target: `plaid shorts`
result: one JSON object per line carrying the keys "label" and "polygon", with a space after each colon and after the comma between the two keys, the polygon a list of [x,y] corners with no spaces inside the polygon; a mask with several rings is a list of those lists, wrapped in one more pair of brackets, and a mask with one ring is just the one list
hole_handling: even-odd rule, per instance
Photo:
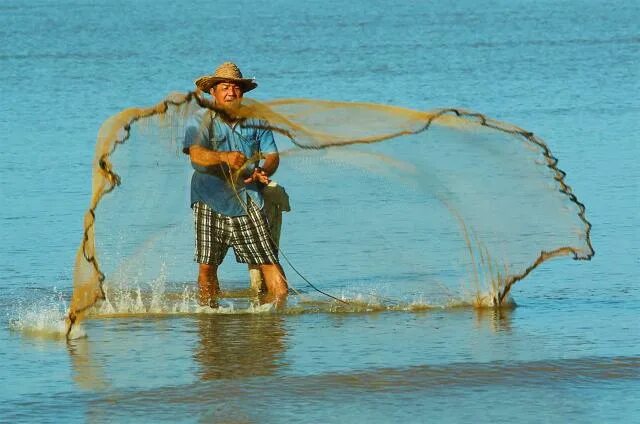
{"label": "plaid shorts", "polygon": [[278,263],[278,256],[277,249],[270,235],[268,226],[265,216],[254,202],[248,201],[248,215],[233,217],[224,216],[212,210],[209,206],[202,202],[196,202],[193,206],[196,236],[195,253],[195,261],[202,264],[221,265],[229,247],[233,247],[238,262],[252,264],[271,264]]}

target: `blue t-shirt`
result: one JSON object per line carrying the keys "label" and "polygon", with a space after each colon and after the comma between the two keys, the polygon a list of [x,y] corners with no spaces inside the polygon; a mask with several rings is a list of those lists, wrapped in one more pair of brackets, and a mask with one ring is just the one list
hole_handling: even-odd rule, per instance
{"label": "blue t-shirt", "polygon": [[[250,118],[239,121],[232,125],[227,124],[212,111],[202,108],[195,113],[187,121],[183,146],[183,152],[188,154],[190,146],[199,145],[211,150],[220,151],[239,151],[249,159],[259,154],[278,153],[272,131],[264,128],[268,124],[264,121]],[[191,180],[191,205],[199,201],[206,203],[211,209],[225,216],[237,216],[246,215],[246,204],[249,198],[261,208],[263,207],[263,200],[259,185],[253,183],[246,186],[243,181],[253,170],[259,164],[257,160],[247,167],[247,173],[231,183],[230,178],[230,171],[227,165],[221,165],[214,167],[204,167],[191,163],[195,171]]]}

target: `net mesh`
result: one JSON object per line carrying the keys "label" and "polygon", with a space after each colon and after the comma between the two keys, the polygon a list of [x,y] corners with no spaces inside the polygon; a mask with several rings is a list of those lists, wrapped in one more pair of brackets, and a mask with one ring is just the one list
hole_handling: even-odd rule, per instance
{"label": "net mesh", "polygon": [[[454,294],[471,290],[477,304],[498,306],[506,301],[512,285],[523,278],[542,262],[559,255],[588,260],[594,253],[589,239],[590,225],[584,216],[585,208],[576,198],[546,144],[528,131],[461,109],[443,109],[425,112],[377,104],[294,99],[263,102],[247,99],[233,113],[238,118],[264,119],[275,133],[282,156],[278,177],[296,201],[296,212],[290,215],[283,237],[288,259],[318,278],[315,282],[355,293],[385,287],[396,299],[407,302],[425,295],[433,302],[444,302]],[[216,109],[200,92],[174,93],[154,107],[127,109],[107,120],[99,130],[93,173],[92,199],[84,220],[84,233],[74,268],[74,290],[69,313],[69,329],[105,296],[105,282],[131,281],[150,282],[162,272],[168,280],[183,281],[192,273],[193,232],[189,205],[189,183],[192,170],[187,156],[181,153],[185,122],[199,108]],[[316,248],[325,243],[331,248]]]}

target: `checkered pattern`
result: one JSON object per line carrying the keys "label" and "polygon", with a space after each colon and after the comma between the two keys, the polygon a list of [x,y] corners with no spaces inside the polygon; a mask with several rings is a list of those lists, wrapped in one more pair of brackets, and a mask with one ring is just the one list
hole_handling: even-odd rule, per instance
{"label": "checkered pattern", "polygon": [[203,202],[196,202],[193,206],[196,236],[195,261],[199,263],[218,265],[222,263],[229,247],[233,246],[237,262],[252,264],[269,264],[278,263],[277,249],[270,235],[266,219],[262,212],[255,203],[249,200],[248,205],[248,215],[229,217],[217,213]]}

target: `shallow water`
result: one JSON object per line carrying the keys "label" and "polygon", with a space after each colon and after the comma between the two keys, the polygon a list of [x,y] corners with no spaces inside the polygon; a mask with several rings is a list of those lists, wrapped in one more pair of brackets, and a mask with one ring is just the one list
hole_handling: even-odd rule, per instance
{"label": "shallow water", "polygon": [[[640,184],[639,109],[640,7],[634,2],[574,1],[496,2],[481,8],[469,1],[446,4],[363,2],[298,2],[282,1],[249,5],[230,2],[189,6],[174,2],[1,2],[0,19],[0,132],[7,135],[0,156],[0,297],[0,361],[0,421],[13,422],[318,422],[461,421],[578,422],[640,422],[639,347]],[[410,307],[388,310],[358,288],[372,287],[385,296],[394,281],[376,280],[342,262],[320,264],[304,252],[312,246],[326,256],[337,247],[304,239],[302,207],[326,193],[291,193],[295,211],[285,217],[283,248],[295,258],[295,265],[324,290],[345,286],[335,275],[348,276],[353,290],[336,295],[365,296],[362,311],[337,311],[327,300],[309,304],[295,296],[290,303],[304,305],[302,312],[280,314],[237,303],[232,314],[197,313],[188,303],[186,313],[132,313],[118,317],[96,316],[84,323],[78,338],[69,343],[41,335],[58,326],[70,293],[73,258],[81,236],[82,216],[89,202],[91,165],[95,135],[102,121],[125,107],[152,105],[171,91],[190,91],[193,79],[231,58],[261,83],[256,98],[302,97],[383,102],[421,109],[450,106],[468,108],[531,130],[547,141],[579,199],[586,205],[596,255],[590,263],[563,259],[547,262],[514,288],[515,309],[478,311],[467,307]],[[245,269],[228,260],[220,274],[227,289],[245,287]],[[168,289],[175,304],[182,302],[183,286]],[[398,269],[384,278],[412,278],[409,270]],[[26,332],[15,327],[15,321],[47,331]],[[294,286],[304,289],[304,282],[292,278]]]}

